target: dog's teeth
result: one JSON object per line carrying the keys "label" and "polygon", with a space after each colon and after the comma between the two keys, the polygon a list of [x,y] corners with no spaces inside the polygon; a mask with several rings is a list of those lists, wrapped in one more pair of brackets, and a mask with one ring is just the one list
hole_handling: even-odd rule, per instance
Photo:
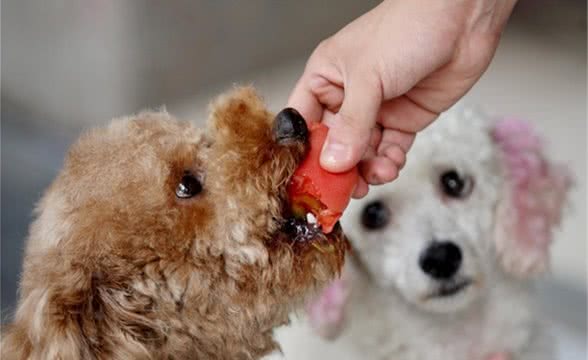
{"label": "dog's teeth", "polygon": [[309,224],[316,224],[317,222],[317,220],[315,216],[311,213],[307,213],[306,215],[306,219]]}

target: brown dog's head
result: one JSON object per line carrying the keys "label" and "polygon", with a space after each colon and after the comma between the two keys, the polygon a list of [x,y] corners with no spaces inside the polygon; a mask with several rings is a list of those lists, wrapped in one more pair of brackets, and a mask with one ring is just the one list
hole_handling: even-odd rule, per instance
{"label": "brown dog's head", "polygon": [[[252,89],[242,88],[216,102],[206,131],[175,120],[165,113],[144,113],[135,117],[114,121],[109,127],[87,133],[71,149],[62,172],[46,193],[38,208],[38,218],[32,226],[25,262],[19,308],[10,333],[4,340],[3,352],[27,355],[55,354],[67,358],[193,358],[255,358],[275,348],[271,335],[273,327],[287,322],[287,314],[336,274],[342,265],[346,243],[339,229],[327,238],[323,233],[304,241],[297,240],[285,230],[287,207],[286,184],[305,152],[307,131],[303,120],[294,113],[287,113],[274,119]],[[326,242],[329,246],[316,246],[318,241]]]}

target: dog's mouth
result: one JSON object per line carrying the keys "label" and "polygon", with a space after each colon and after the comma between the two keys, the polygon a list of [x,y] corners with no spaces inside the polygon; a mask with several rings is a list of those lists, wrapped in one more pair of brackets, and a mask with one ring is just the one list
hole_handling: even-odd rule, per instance
{"label": "dog's mouth", "polygon": [[335,251],[334,247],[340,242],[343,237],[342,231],[339,223],[336,224],[332,231],[326,234],[322,231],[321,227],[312,213],[308,213],[305,218],[301,218],[290,216],[287,217],[282,220],[281,232],[286,235],[292,244],[297,244],[301,245],[308,244],[323,252]]}
{"label": "dog's mouth", "polygon": [[469,287],[472,283],[472,279],[460,279],[458,280],[453,280],[441,283],[437,288],[437,289],[425,297],[425,300],[429,300],[439,298],[444,298],[451,297],[463,291]]}
{"label": "dog's mouth", "polygon": [[290,237],[292,241],[299,242],[304,242],[311,241],[318,237],[325,236],[320,227],[317,223],[316,219],[312,213],[308,213],[305,219],[301,219],[294,217],[289,217],[285,219],[282,225],[282,231]]}

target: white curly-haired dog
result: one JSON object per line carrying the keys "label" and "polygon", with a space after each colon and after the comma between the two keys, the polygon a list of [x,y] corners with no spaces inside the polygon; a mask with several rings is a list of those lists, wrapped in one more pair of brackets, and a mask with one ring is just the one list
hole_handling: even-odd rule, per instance
{"label": "white curly-haired dog", "polygon": [[552,359],[554,355],[550,339],[533,307],[533,278],[548,266],[552,228],[557,225],[570,181],[565,169],[548,161],[544,155],[541,141],[528,123],[512,119],[493,121],[471,108],[459,106],[445,114],[417,138],[401,176],[391,184],[373,188],[365,199],[353,203],[344,216],[343,225],[353,245],[343,276],[332,284],[308,309],[310,325],[322,336],[336,341],[328,342],[307,335],[299,345],[285,333],[279,334],[286,359],[327,359],[329,354],[338,359],[453,360]]}

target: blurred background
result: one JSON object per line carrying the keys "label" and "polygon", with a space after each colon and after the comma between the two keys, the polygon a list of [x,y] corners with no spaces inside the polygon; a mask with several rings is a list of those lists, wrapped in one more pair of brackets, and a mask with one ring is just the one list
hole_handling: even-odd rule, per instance
{"label": "blurred background", "polygon": [[[317,43],[377,4],[374,0],[277,1],[273,0],[231,1],[179,1],[53,0],[3,0],[1,6],[1,260],[1,308],[3,321],[10,318],[15,301],[23,245],[34,204],[59,169],[68,146],[85,128],[106,123],[110,118],[164,105],[173,115],[201,123],[206,117],[206,105],[213,96],[236,83],[252,83],[260,89],[274,111],[282,107],[308,56]],[[576,178],[571,205],[556,239],[553,260],[553,273],[541,283],[543,306],[561,335],[562,359],[584,359],[586,354],[586,66],[586,2],[579,0],[521,0],[515,10],[492,65],[481,80],[466,97],[467,102],[479,105],[492,115],[516,115],[535,121],[549,143],[553,157],[570,165]]]}

